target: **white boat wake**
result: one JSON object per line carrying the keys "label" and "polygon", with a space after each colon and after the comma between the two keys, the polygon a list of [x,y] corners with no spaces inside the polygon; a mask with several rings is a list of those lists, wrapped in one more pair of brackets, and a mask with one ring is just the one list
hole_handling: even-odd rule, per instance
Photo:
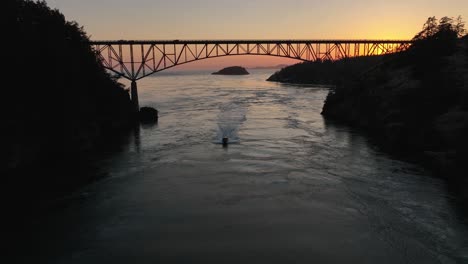
{"label": "white boat wake", "polygon": [[228,144],[235,144],[240,142],[238,131],[241,126],[246,119],[246,115],[247,109],[243,105],[239,103],[231,102],[232,103],[225,104],[220,107],[220,112],[218,116],[218,131],[213,143],[218,144],[223,144],[223,138],[228,138]]}

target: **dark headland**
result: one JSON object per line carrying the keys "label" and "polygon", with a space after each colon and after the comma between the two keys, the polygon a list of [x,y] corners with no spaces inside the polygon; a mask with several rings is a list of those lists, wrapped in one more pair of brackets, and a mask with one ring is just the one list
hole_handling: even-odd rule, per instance
{"label": "dark headland", "polygon": [[[66,194],[98,177],[95,169],[88,166],[97,149],[104,142],[118,135],[129,133],[138,119],[138,114],[133,110],[128,91],[114,78],[109,75],[99,61],[95,52],[88,43],[89,37],[77,23],[66,21],[63,14],[48,7],[44,1],[17,0],[7,2],[4,7],[6,16],[4,28],[10,31],[9,41],[5,43],[5,61],[10,62],[4,75],[13,80],[3,92],[3,104],[7,112],[3,119],[4,131],[4,156],[2,167],[4,194],[8,197],[13,211],[20,211],[25,214],[40,201],[49,201]],[[31,66],[27,72],[23,71],[25,63]]]}
{"label": "dark headland", "polygon": [[426,23],[423,30],[414,37],[414,43],[409,50],[398,54],[368,58],[360,58],[331,62],[301,63],[284,69],[274,74],[269,80],[282,82],[332,84],[336,87],[331,89],[325,103],[322,114],[326,120],[344,123],[357,128],[370,136],[376,143],[389,152],[422,164],[436,174],[447,179],[451,186],[455,187],[464,200],[468,202],[468,164],[468,40],[461,19],[453,19],[445,17],[439,20],[432,17]]}
{"label": "dark headland", "polygon": [[231,66],[233,67],[228,67],[221,70],[217,72],[211,73],[214,75],[249,75],[249,72],[244,68],[240,66]]}
{"label": "dark headland", "polygon": [[382,62],[385,56],[371,56],[367,57],[352,58],[333,62],[328,60],[312,62],[305,62],[285,67],[275,73],[266,80],[268,81],[275,82],[301,84],[339,85],[353,78],[357,75],[371,67]]}

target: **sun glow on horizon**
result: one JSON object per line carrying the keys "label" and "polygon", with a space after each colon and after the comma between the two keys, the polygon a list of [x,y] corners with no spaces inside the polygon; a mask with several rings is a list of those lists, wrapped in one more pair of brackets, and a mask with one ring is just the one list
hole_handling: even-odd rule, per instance
{"label": "sun glow on horizon", "polygon": [[[285,6],[284,1],[278,0],[239,0],[234,2],[227,0],[203,0],[192,2],[177,0],[169,1],[157,0],[113,1],[109,4],[110,0],[97,1],[91,0],[70,1],[56,0],[45,0],[51,7],[57,8],[65,15],[66,19],[76,21],[82,25],[92,40],[149,40],[158,39],[163,40],[246,39],[388,39],[409,40],[420,31],[427,18],[431,16],[440,17],[461,15],[464,19],[468,19],[468,0],[448,0],[444,1],[432,0],[395,0],[391,1],[381,0],[370,1],[364,0],[349,1],[339,0],[320,1],[316,0],[296,0]],[[235,63],[250,66],[270,64],[279,64],[288,59],[265,57],[253,59],[248,56],[226,57],[222,59],[211,59],[178,67],[213,67],[216,62],[218,67]]]}

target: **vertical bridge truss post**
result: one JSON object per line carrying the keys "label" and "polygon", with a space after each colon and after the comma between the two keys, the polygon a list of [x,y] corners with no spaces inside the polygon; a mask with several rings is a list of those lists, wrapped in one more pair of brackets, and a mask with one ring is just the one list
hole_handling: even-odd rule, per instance
{"label": "vertical bridge truss post", "polygon": [[[130,90],[131,95],[131,99],[134,109],[135,112],[139,112],[140,108],[139,107],[139,103],[137,85],[136,79],[137,81],[137,75],[135,72],[135,62],[133,44],[130,44],[129,49],[130,47],[130,56],[131,76],[131,92]],[[120,45],[119,49],[121,54],[122,48]],[[122,59],[122,63],[124,63]]]}
{"label": "vertical bridge truss post", "polygon": [[138,92],[137,88],[137,84],[136,80],[132,80],[131,83],[131,88],[130,92],[131,96],[131,99],[133,106],[135,112],[139,112],[140,108],[139,105]]}
{"label": "vertical bridge truss post", "polygon": [[328,60],[333,61],[345,58],[364,56],[372,56],[399,52],[407,49],[413,42],[408,40],[169,40],[157,40],[127,41],[121,40],[119,41],[91,41],[90,43],[97,53],[105,68],[132,82],[132,99],[138,106],[138,99],[136,81],[157,72],[180,65],[204,59],[227,56],[242,55],[263,55],[290,58],[302,61],[321,61]]}

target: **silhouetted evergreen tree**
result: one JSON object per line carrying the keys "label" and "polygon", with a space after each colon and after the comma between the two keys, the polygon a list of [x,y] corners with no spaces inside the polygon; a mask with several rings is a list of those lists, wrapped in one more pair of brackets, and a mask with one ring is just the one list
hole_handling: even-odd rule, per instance
{"label": "silhouetted evergreen tree", "polygon": [[429,56],[438,56],[442,55],[444,56],[452,54],[456,48],[456,44],[458,39],[466,34],[465,24],[460,16],[456,20],[449,17],[444,17],[438,20],[434,17],[429,17],[423,27],[422,31],[417,34],[413,39],[414,43],[411,49],[418,57],[419,60]]}
{"label": "silhouetted evergreen tree", "polygon": [[[460,43],[460,37],[465,34],[464,23],[461,17],[455,19],[448,17],[444,17],[438,20],[434,17],[430,17],[425,24],[422,31],[415,36],[413,40],[415,41],[408,53],[408,64],[413,66],[413,71],[415,78],[421,81],[424,90],[420,95],[420,99],[429,98],[438,98],[439,102],[430,106],[429,104],[422,108],[426,111],[437,113],[444,112],[459,98],[461,90],[457,88],[456,79],[454,75],[454,70],[448,67],[447,56],[453,55],[457,50]],[[443,93],[440,92],[443,88]]]}

